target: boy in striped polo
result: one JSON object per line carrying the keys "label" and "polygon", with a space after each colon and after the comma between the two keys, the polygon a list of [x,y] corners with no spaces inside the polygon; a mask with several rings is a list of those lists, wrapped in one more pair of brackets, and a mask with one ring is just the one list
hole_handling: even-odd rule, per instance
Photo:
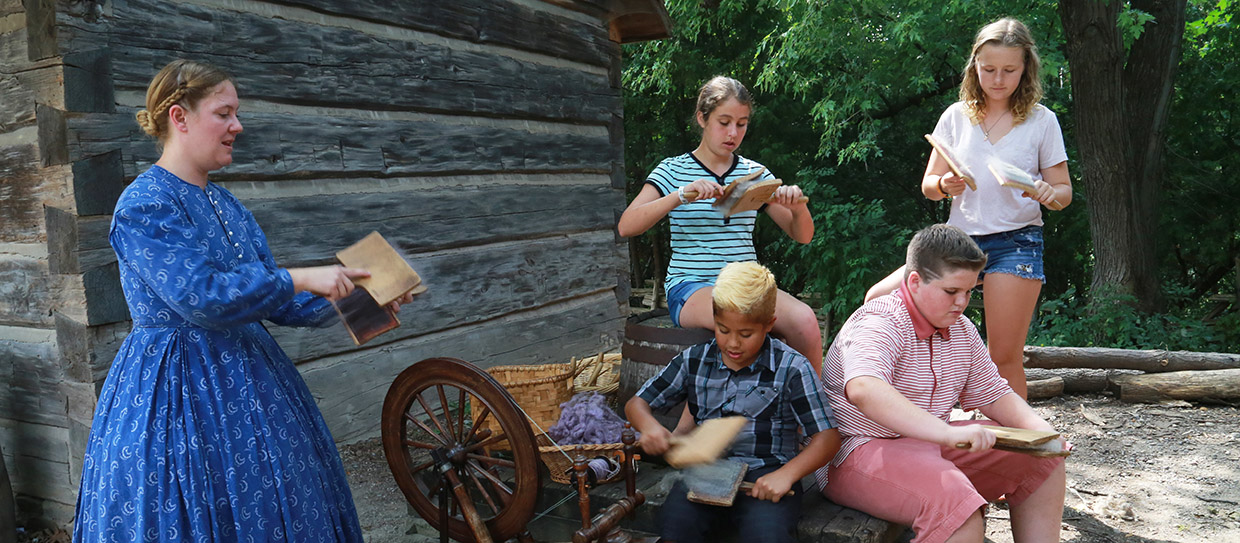
{"label": "boy in striped polo", "polygon": [[908,247],[905,280],[897,292],[869,301],[850,317],[829,349],[823,369],[823,382],[843,436],[843,445],[829,465],[817,471],[819,482],[829,500],[891,521],[912,526],[917,535],[913,542],[984,541],[985,526],[980,507],[1006,494],[1015,542],[1058,541],[1065,490],[1064,460],[994,450],[995,434],[984,428],[989,421],[947,422],[954,404],[966,410],[977,409],[999,425],[1053,431],[1000,376],[972,322],[962,315],[987,256],[957,227],[939,224],[919,230]]}
{"label": "boy in striped polo", "polygon": [[[684,400],[696,422],[739,414],[749,419],[726,455],[749,464],[746,480],[755,483],[749,495],[739,495],[731,508],[687,502],[685,485],[679,482],[669,493],[660,512],[662,540],[685,543],[718,540],[710,535],[710,530],[734,524],[744,542],[793,542],[801,500],[800,479],[826,463],[839,448],[840,439],[814,368],[806,358],[769,334],[775,321],[775,279],[765,267],[753,262],[736,262],[722,268],[711,295],[715,320],[715,339],[682,352],[639,390],[626,406],[627,417],[641,433],[641,446],[650,454],[664,454],[671,434],[653,418],[652,409],[666,409]],[[812,438],[803,450],[797,451],[799,429]]]}

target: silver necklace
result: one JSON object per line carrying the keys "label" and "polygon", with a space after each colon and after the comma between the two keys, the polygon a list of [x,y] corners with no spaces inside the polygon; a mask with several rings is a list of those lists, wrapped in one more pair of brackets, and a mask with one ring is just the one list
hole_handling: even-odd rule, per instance
{"label": "silver necklace", "polygon": [[985,140],[989,142],[993,143],[989,137],[990,132],[1010,113],[1010,108],[1009,110],[1005,110],[1004,114],[997,118],[994,123],[993,122],[988,130],[986,127],[984,121],[981,123],[979,123],[984,135]]}

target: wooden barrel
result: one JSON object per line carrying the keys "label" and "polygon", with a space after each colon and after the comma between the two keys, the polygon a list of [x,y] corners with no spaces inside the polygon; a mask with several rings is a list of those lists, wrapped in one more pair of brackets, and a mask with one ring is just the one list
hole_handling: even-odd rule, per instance
{"label": "wooden barrel", "polygon": [[[673,326],[665,308],[630,316],[626,322],[618,389],[616,399],[620,408],[637,392],[644,383],[664,368],[672,358],[690,346],[711,340],[714,336],[712,331],[704,329],[686,329]],[[670,429],[675,427],[683,407],[675,406],[665,414],[656,412],[656,418]]]}

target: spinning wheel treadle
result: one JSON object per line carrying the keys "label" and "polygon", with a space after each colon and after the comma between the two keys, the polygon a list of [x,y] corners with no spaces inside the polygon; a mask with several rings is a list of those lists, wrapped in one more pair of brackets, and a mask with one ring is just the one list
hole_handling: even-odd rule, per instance
{"label": "spinning wheel treadle", "polygon": [[[525,528],[533,515],[540,489],[538,448],[526,418],[506,390],[487,373],[461,359],[432,357],[409,366],[393,382],[384,401],[381,424],[384,453],[396,482],[413,508],[436,529],[459,541],[503,541],[519,535],[528,540]],[[470,406],[479,403],[483,408],[477,417],[470,417]]]}

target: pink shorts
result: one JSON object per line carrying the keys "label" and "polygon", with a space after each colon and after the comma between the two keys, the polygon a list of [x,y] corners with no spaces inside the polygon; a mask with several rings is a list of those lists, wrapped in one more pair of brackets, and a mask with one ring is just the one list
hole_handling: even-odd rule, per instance
{"label": "pink shorts", "polygon": [[[841,466],[830,466],[824,495],[833,502],[900,524],[912,526],[916,535],[912,543],[935,543],[945,541],[980,507],[1006,494],[1009,505],[1018,506],[1036,490],[1062,462],[1063,458],[1041,458],[1024,454],[993,450],[972,453],[911,438],[873,439],[850,453]],[[962,421],[951,424],[986,424],[990,421]]]}

